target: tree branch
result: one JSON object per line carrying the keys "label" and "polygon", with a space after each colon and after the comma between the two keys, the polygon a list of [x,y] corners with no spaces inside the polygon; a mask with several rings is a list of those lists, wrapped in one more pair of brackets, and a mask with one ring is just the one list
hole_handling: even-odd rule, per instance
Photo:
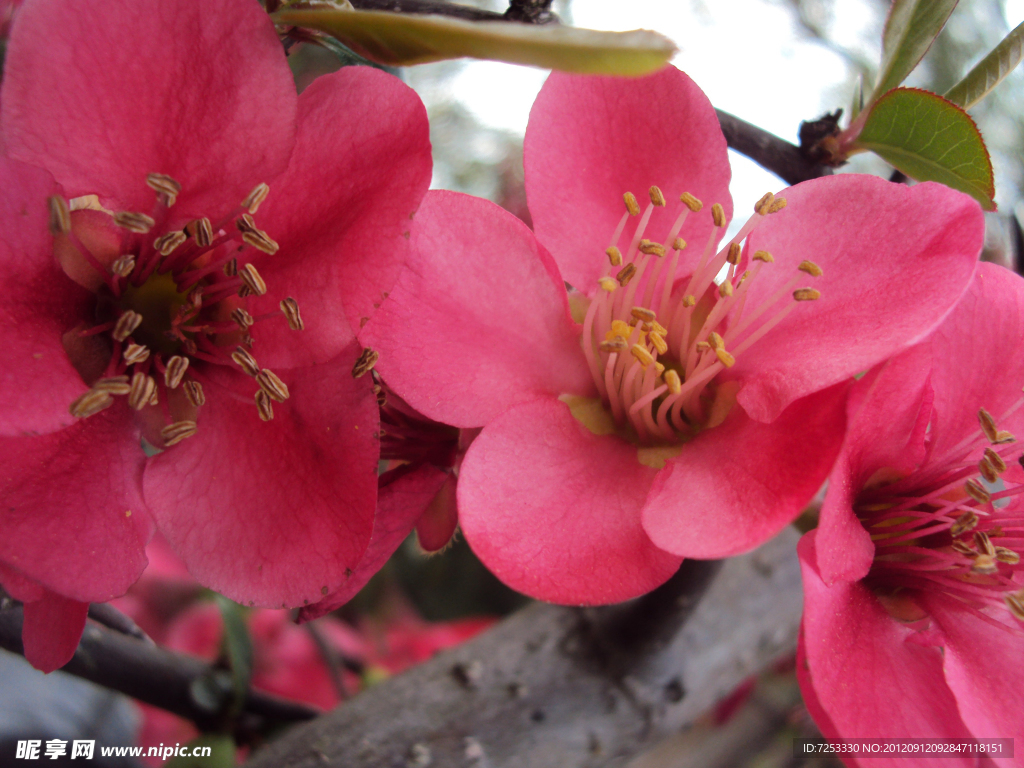
{"label": "tree branch", "polygon": [[[216,669],[199,659],[165,650],[143,640],[88,622],[74,658],[61,670],[125,694],[193,721],[202,729],[224,728],[224,717],[231,704],[230,672]],[[246,732],[261,732],[270,726],[312,719],[320,713],[316,709],[250,689],[243,708]],[[0,647],[15,653],[23,654],[21,636],[23,613],[20,604],[0,611]]]}
{"label": "tree branch", "polygon": [[827,166],[817,164],[806,158],[797,146],[722,110],[715,110],[729,147],[747,156],[791,185],[811,179],[832,174],[832,169]]}
{"label": "tree branch", "polygon": [[473,765],[501,768],[590,768],[622,765],[627,758],[694,720],[751,674],[794,647],[802,605],[799,568],[795,554],[796,532],[788,530],[758,551],[720,563],[688,561],[668,584],[644,598],[616,607],[585,609],[536,604],[520,611],[486,634],[364,692],[332,712],[293,730],[255,755],[248,768],[374,768]]}

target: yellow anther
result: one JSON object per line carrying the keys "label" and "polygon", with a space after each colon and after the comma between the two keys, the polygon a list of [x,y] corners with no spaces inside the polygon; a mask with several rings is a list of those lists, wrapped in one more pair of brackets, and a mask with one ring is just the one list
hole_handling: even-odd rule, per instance
{"label": "yellow anther", "polygon": [[982,553],[993,557],[997,554],[994,546],[993,546],[989,537],[984,531],[976,531],[973,535],[974,542],[978,550]]}
{"label": "yellow anther", "polygon": [[674,370],[667,370],[664,375],[664,380],[671,394],[678,394],[681,390],[681,381],[678,372]]}
{"label": "yellow anther", "polygon": [[197,426],[196,422],[189,420],[178,421],[162,428],[160,434],[164,441],[165,447],[170,447],[196,434],[197,430]]}
{"label": "yellow anther", "polygon": [[997,452],[990,448],[986,448],[984,452],[984,458],[990,463],[997,473],[1001,473],[1006,471],[1007,465],[1001,456]]}
{"label": "yellow anther", "polygon": [[774,195],[772,192],[768,192],[755,204],[754,209],[755,213],[762,215],[766,215],[770,207],[774,200]]}
{"label": "yellow anther", "polygon": [[762,250],[757,250],[752,257],[754,261],[761,261],[767,263],[773,263],[774,259],[770,253],[766,251]]}
{"label": "yellow anther", "polygon": [[103,390],[91,389],[73,401],[69,408],[70,414],[77,418],[86,418],[100,412],[113,404],[114,400],[110,393]]}
{"label": "yellow anther", "polygon": [[655,361],[654,364],[656,372],[656,376],[660,377],[665,371],[665,367],[662,363]]}
{"label": "yellow anther", "polygon": [[605,291],[609,293],[614,292],[619,286],[616,280],[606,276],[601,278],[598,281],[600,287]]}
{"label": "yellow anther", "polygon": [[106,392],[112,395],[127,395],[130,391],[129,379],[127,375],[116,375],[118,376],[107,377],[99,380],[94,383],[92,389],[95,391],[101,391]]}
{"label": "yellow anther", "polygon": [[644,368],[654,362],[654,358],[646,348],[639,344],[634,344],[631,349],[632,354]]}
{"label": "yellow anther", "polygon": [[692,307],[695,305],[696,301],[695,297],[692,295],[685,295],[683,299],[682,303],[684,307]]}
{"label": "yellow anther", "polygon": [[177,196],[181,190],[181,184],[168,175],[156,173],[149,173],[146,178],[146,182],[149,187],[159,194],[164,195],[166,205],[169,207],[174,205]]}
{"label": "yellow anther", "polygon": [[629,324],[622,320],[613,320],[611,324],[611,330],[613,334],[622,336],[628,338],[632,330]]}
{"label": "yellow anther", "polygon": [[127,310],[121,315],[116,323],[112,333],[113,338],[117,341],[122,342],[126,340],[141,324],[143,319],[142,315],[131,310]]}
{"label": "yellow anther", "polygon": [[821,269],[813,262],[805,260],[798,266],[799,270],[815,277],[820,277],[823,273]]}
{"label": "yellow anther", "polygon": [[776,198],[771,204],[766,211],[770,214],[780,211],[786,207],[787,203],[786,198]]}
{"label": "yellow anther", "polygon": [[131,382],[131,387],[128,397],[128,403],[130,407],[136,410],[140,410],[152,400],[153,396],[156,392],[156,381],[152,377],[140,372],[138,372],[133,375]]}
{"label": "yellow anther", "polygon": [[1004,596],[1004,599],[1010,612],[1020,621],[1024,621],[1024,591],[1011,593]]}
{"label": "yellow anther", "polygon": [[622,263],[622,255],[620,250],[615,246],[611,246],[605,251],[612,266],[620,266]]}
{"label": "yellow anther", "polygon": [[986,481],[993,483],[997,481],[999,477],[999,475],[995,468],[984,456],[978,463],[979,472]]}
{"label": "yellow anther", "polygon": [[658,243],[645,239],[640,241],[639,248],[640,252],[648,255],[653,254],[660,257],[665,255],[666,250],[664,246]]}
{"label": "yellow anther", "polygon": [[379,359],[379,353],[369,348],[365,348],[353,368],[352,373],[353,378],[360,378],[371,370]]}
{"label": "yellow anther", "polygon": [[996,559],[1001,562],[1012,565],[1017,565],[1020,561],[1020,554],[1017,552],[1011,549],[1003,547],[995,547],[994,551]]}
{"label": "yellow anther", "polygon": [[676,237],[674,241],[672,246],[675,250],[680,251],[686,248],[686,241],[679,237]]}
{"label": "yellow anther", "polygon": [[206,247],[211,244],[213,236],[212,226],[209,218],[203,217],[192,222],[186,227],[185,231],[194,238],[196,244],[202,247]]}
{"label": "yellow anther", "polygon": [[47,201],[49,210],[49,230],[53,235],[69,233],[71,229],[70,210],[67,202],[63,197],[57,196],[50,196]]}
{"label": "yellow anther", "polygon": [[621,286],[627,285],[635,274],[637,270],[634,263],[627,264],[617,273],[616,278]]}
{"label": "yellow anther", "polygon": [[995,444],[1006,444],[1015,442],[1015,436],[1007,430],[999,430],[996,434]]}
{"label": "yellow anther", "polygon": [[242,202],[242,207],[246,208],[250,214],[255,214],[261,204],[267,197],[269,193],[269,186],[264,183],[259,183]]}
{"label": "yellow anther", "polygon": [[205,404],[205,395],[202,386],[198,381],[192,380],[184,381],[183,391],[188,401],[195,407],[199,407]]}
{"label": "yellow anther", "polygon": [[716,349],[716,350],[725,348],[724,342],[721,336],[716,332],[712,331],[709,335],[707,340],[712,349]]}
{"label": "yellow anther", "polygon": [[735,365],[735,357],[724,349],[716,349],[715,352],[718,359],[726,368],[730,368]]}
{"label": "yellow anther", "polygon": [[699,350],[703,352],[711,349],[710,343],[706,341],[701,341],[696,343],[695,347]]}
{"label": "yellow anther", "polygon": [[155,224],[154,219],[147,215],[142,213],[127,211],[121,211],[114,214],[113,219],[116,225],[135,233],[144,234],[149,232]]}
{"label": "yellow anther", "polygon": [[264,390],[260,389],[255,396],[255,401],[257,408],[259,417],[264,421],[270,421],[274,417],[272,404],[270,398]]}
{"label": "yellow anther", "polygon": [[153,246],[161,255],[166,256],[173,252],[174,250],[188,239],[188,235],[183,231],[180,230],[166,233],[155,240]]}
{"label": "yellow anther", "polygon": [[949,531],[953,537],[959,536],[977,526],[979,519],[977,515],[972,511],[967,511],[957,519]]}
{"label": "yellow anther", "polygon": [[726,219],[724,209],[720,203],[716,203],[712,205],[712,212],[713,222],[715,226],[720,228],[726,226]]}
{"label": "yellow anther", "polygon": [[665,206],[666,202],[663,194],[659,187],[652,185],[649,189],[649,196],[652,203],[656,206]]}
{"label": "yellow anther", "polygon": [[247,263],[239,271],[239,276],[243,282],[245,287],[253,294],[258,295],[264,295],[267,290],[267,286],[252,263]]}
{"label": "yellow anther", "polygon": [[231,353],[231,358],[236,364],[240,366],[247,375],[254,377],[258,374],[260,369],[258,364],[254,357],[242,346],[238,346],[235,351]]}
{"label": "yellow anther", "polygon": [[691,212],[697,212],[701,210],[703,206],[703,202],[688,192],[684,192],[680,197],[681,202],[685,204],[689,208]]}
{"label": "yellow anther", "polygon": [[111,273],[123,277],[128,277],[134,270],[136,263],[134,258],[130,255],[123,255],[117,259],[111,264],[110,269]]}
{"label": "yellow anther", "polygon": [[650,321],[650,330],[664,337],[667,335],[668,331],[667,329],[655,320]]}
{"label": "yellow anther", "polygon": [[137,344],[130,344],[125,349],[123,353],[123,359],[127,365],[133,365],[146,361],[150,356],[150,351],[146,346]]}
{"label": "yellow anther", "polygon": [[986,437],[991,443],[995,443],[998,431],[995,422],[993,418],[986,409],[980,408],[978,412],[978,417],[982,430]]}
{"label": "yellow anther", "polygon": [[997,561],[994,555],[979,554],[971,568],[971,572],[983,575],[991,575],[998,572],[998,568]]}
{"label": "yellow anther", "polygon": [[268,236],[266,233],[260,230],[246,231],[242,233],[242,240],[247,244],[267,254],[272,255],[276,253],[279,249],[279,244]]}
{"label": "yellow anther", "polygon": [[725,280],[720,286],[719,284],[718,290],[720,297],[725,297],[732,296],[734,291],[732,283],[728,280]]}
{"label": "yellow anther", "polygon": [[729,245],[729,249],[727,257],[727,262],[734,265],[738,264],[739,262],[742,249],[739,243],[734,242]]}
{"label": "yellow anther", "polygon": [[651,310],[643,307],[635,306],[631,309],[631,316],[637,320],[648,323],[656,319],[656,314]]}
{"label": "yellow anther", "polygon": [[964,490],[971,498],[980,503],[986,504],[991,500],[991,496],[981,484],[973,478],[966,481],[964,485]]}
{"label": "yellow anther", "polygon": [[651,343],[657,350],[659,354],[665,354],[668,350],[668,345],[664,338],[659,333],[651,332],[648,337]]}
{"label": "yellow anther", "polygon": [[626,192],[623,197],[627,211],[631,216],[635,216],[639,214],[640,210],[638,202],[635,196],[630,192]]}
{"label": "yellow anther", "polygon": [[269,397],[278,402],[283,402],[291,396],[288,387],[278,376],[268,369],[264,369],[259,372],[255,378],[261,389],[267,393]]}
{"label": "yellow anther", "polygon": [[956,552],[972,559],[978,555],[978,552],[962,541],[957,539],[952,541],[951,547]]}
{"label": "yellow anther", "polygon": [[611,338],[604,341],[600,342],[599,347],[602,351],[613,353],[617,353],[625,351],[628,348],[628,344],[625,338],[621,336],[616,335]]}
{"label": "yellow anther", "polygon": [[793,298],[797,301],[807,301],[816,300],[821,297],[820,291],[812,288],[801,288],[793,292]]}
{"label": "yellow anther", "polygon": [[279,306],[286,319],[289,326],[290,330],[304,330],[304,323],[301,317],[297,301],[294,298],[288,297],[279,302]]}
{"label": "yellow anther", "polygon": [[182,380],[189,366],[190,362],[188,358],[182,356],[174,355],[168,359],[164,375],[165,385],[170,389],[174,389],[178,387]]}

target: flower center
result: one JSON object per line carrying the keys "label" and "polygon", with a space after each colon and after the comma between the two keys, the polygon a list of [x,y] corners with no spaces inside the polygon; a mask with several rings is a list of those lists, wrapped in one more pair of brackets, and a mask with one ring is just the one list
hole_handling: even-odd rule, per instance
{"label": "flower center", "polygon": [[[935,591],[954,597],[987,620],[993,620],[978,610],[989,605],[1007,609],[1019,620],[1024,622],[1024,596],[1019,579],[1021,552],[1024,547],[1024,518],[1016,498],[1024,492],[1024,486],[1004,476],[1010,462],[1023,459],[1013,434],[997,428],[996,421],[983,407],[978,414],[980,429],[924,469],[897,481],[861,492],[854,509],[876,546],[875,560],[864,583],[885,599],[897,595],[905,589]],[[1024,397],[1001,417],[1005,418],[1024,405]]]}
{"label": "flower center", "polygon": [[[296,300],[289,297],[280,302],[279,311],[252,316],[249,297],[266,295],[268,288],[254,265],[246,259],[256,251],[273,256],[279,245],[257,227],[253,217],[270,190],[260,183],[231,215],[214,224],[206,217],[193,220],[180,230],[167,226],[169,212],[182,188],[178,182],[163,174],[149,174],[147,183],[157,195],[153,214],[105,211],[122,231],[118,252],[102,259],[81,241],[72,225],[71,208],[98,207],[85,198],[76,199],[71,206],[62,198],[50,198],[51,230],[70,244],[80,258],[98,272],[103,282],[97,291],[96,324],[77,332],[78,338],[93,337],[109,340],[107,361],[100,376],[92,378],[90,390],[70,405],[71,415],[85,419],[111,406],[117,396],[125,396],[129,407],[139,410],[164,403],[160,436],[165,448],[197,433],[195,413],[205,402],[204,383],[211,386],[210,366],[230,366],[254,378],[258,387],[253,399],[262,420],[273,419],[272,401],[284,402],[290,395],[287,385],[269,369],[261,368],[252,353],[254,328],[258,322],[284,319],[293,331],[304,328]],[[181,387],[190,409],[168,408],[169,392]],[[234,390],[226,389],[230,397],[240,397]]]}
{"label": "flower center", "polygon": [[[701,213],[704,204],[688,192],[680,195],[681,212],[661,243],[644,237],[654,208],[667,205],[660,188],[650,187],[650,202],[643,214],[633,193],[624,194],[626,210],[613,234],[607,251],[608,263],[584,320],[583,347],[595,384],[619,434],[641,445],[662,446],[684,442],[702,430],[722,423],[734,404],[738,384],[715,379],[795,308],[797,302],[818,299],[821,293],[812,288],[795,288],[807,275],[820,276],[822,271],[812,262],[803,262],[792,279],[757,306],[748,306],[749,289],[761,272],[775,261],[767,251],[756,251],[750,258],[751,268],[739,273],[743,241],[766,216],[785,208],[786,200],[768,193],[755,205],[755,213],[717,254],[714,247],[727,225],[724,210],[718,203],[711,206],[713,228],[692,274],[678,274],[681,253],[688,245],[681,236],[690,217]],[[622,236],[630,217],[641,216],[632,236],[626,241]]]}

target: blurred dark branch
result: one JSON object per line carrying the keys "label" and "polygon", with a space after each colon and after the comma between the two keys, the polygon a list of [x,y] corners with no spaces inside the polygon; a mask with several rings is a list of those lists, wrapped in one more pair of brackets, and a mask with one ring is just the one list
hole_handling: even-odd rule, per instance
{"label": "blurred dark branch", "polygon": [[[193,721],[203,730],[225,728],[224,716],[231,704],[231,679],[228,671],[216,669],[200,659],[171,652],[139,639],[93,623],[87,623],[80,645],[73,658],[62,670]],[[250,689],[239,722],[246,732],[264,732],[273,726],[313,719],[320,713],[316,709]],[[19,654],[23,653],[21,634],[23,615],[21,606],[15,604],[0,610],[0,648]]]}
{"label": "blurred dark branch", "polygon": [[474,765],[490,768],[595,768],[624,765],[628,758],[691,723],[753,673],[794,648],[802,601],[794,531],[786,531],[759,551],[721,563],[688,561],[667,584],[645,597],[623,605],[588,609],[535,604],[518,612],[484,635],[372,688],[312,722],[296,728],[254,755],[248,768],[375,768]]}
{"label": "blurred dark branch", "polygon": [[729,147],[753,160],[763,167],[777,175],[790,185],[833,173],[832,169],[809,160],[797,146],[722,110],[715,110]]}
{"label": "blurred dark branch", "polygon": [[152,644],[154,643],[137,624],[129,617],[108,603],[94,603],[89,605],[88,614],[89,618],[104,626],[121,633]]}

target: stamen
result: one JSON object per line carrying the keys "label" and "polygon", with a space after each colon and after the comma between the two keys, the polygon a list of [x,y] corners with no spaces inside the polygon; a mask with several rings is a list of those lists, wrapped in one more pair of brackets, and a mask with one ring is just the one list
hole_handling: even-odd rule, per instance
{"label": "stamen", "polygon": [[253,294],[260,295],[264,295],[267,290],[266,285],[256,269],[251,263],[246,263],[239,272],[239,276],[245,285]]}
{"label": "stamen", "polygon": [[805,260],[798,266],[799,270],[815,277],[820,277],[823,273],[821,269],[813,262]]}
{"label": "stamen", "polygon": [[727,259],[727,262],[732,265],[737,265],[739,262],[742,249],[739,243],[734,242],[730,243]]}
{"label": "stamen", "polygon": [[684,192],[680,197],[681,202],[685,204],[689,208],[691,212],[698,212],[703,208],[703,203],[689,192]]}
{"label": "stamen", "polygon": [[626,192],[623,197],[626,208],[630,216],[634,216],[639,215],[640,211],[639,204],[634,194],[630,192]]}
{"label": "stamen", "polygon": [[718,203],[712,204],[712,216],[715,227],[721,228],[725,226],[726,222],[724,211],[723,207]]}
{"label": "stamen", "polygon": [[184,231],[178,230],[179,231],[168,232],[156,239],[153,244],[154,249],[158,251],[163,256],[168,256],[179,246],[187,240],[188,236]]}
{"label": "stamen", "polygon": [[237,346],[235,351],[231,353],[231,359],[242,368],[247,375],[254,377],[259,373],[260,369],[254,357],[245,349],[241,346]]}
{"label": "stamen", "polygon": [[379,359],[379,353],[369,348],[365,348],[356,362],[353,368],[352,373],[353,378],[360,378],[371,370]]}
{"label": "stamen", "polygon": [[272,420],[274,416],[272,404],[270,397],[262,388],[255,395],[255,401],[259,416],[264,421],[268,421]]}
{"label": "stamen", "polygon": [[1016,440],[1014,435],[1008,431],[1004,430],[999,430],[996,434],[995,444],[1006,444],[1015,442]]}
{"label": "stamen", "polygon": [[989,537],[984,531],[974,531],[973,538],[977,548],[980,552],[988,556],[995,557],[996,553],[995,547],[993,546]]}
{"label": "stamen", "polygon": [[249,312],[240,307],[232,311],[231,316],[232,320],[244,331],[253,325],[255,321]]}
{"label": "stamen", "polygon": [[687,244],[686,241],[679,237],[677,237],[673,242],[673,249],[680,251],[686,248]]}
{"label": "stamen", "polygon": [[774,259],[770,253],[763,250],[759,250],[754,253],[753,257],[752,257],[754,261],[761,261],[767,263],[773,263]]}
{"label": "stamen", "polygon": [[621,266],[623,260],[621,252],[615,245],[608,247],[605,252],[609,259],[611,266]]}
{"label": "stamen", "polygon": [[268,236],[265,232],[258,230],[252,231],[247,231],[242,233],[242,238],[245,243],[267,254],[272,255],[276,253],[279,249],[279,244]]}
{"label": "stamen", "polygon": [[168,359],[166,368],[164,374],[165,385],[170,389],[174,389],[178,387],[182,380],[190,364],[189,358],[176,355]]}
{"label": "stamen", "polygon": [[645,347],[639,344],[634,344],[631,348],[631,352],[643,368],[646,368],[654,362],[654,358]]}
{"label": "stamen", "polygon": [[990,483],[998,481],[999,475],[987,457],[983,457],[978,463],[979,472],[986,481]]}
{"label": "stamen", "polygon": [[140,372],[136,372],[132,378],[130,391],[128,395],[128,403],[130,407],[136,410],[141,410],[144,406],[148,404],[156,393],[156,382],[152,377]]}
{"label": "stamen", "polygon": [[652,310],[642,307],[636,307],[636,306],[631,309],[631,316],[638,320],[646,323],[650,323],[656,319],[656,315]]}
{"label": "stamen", "polygon": [[223,265],[222,270],[225,276],[232,277],[238,276],[237,258],[232,258]]}
{"label": "stamen", "polygon": [[49,211],[49,229],[52,235],[65,234],[71,232],[71,227],[70,212],[67,201],[62,197],[58,196],[52,196],[47,199]]}
{"label": "stamen", "polygon": [[261,183],[256,186],[242,202],[242,207],[246,208],[250,214],[255,214],[262,203],[267,197],[269,193],[269,186],[265,183]]}
{"label": "stamen", "polygon": [[734,292],[733,284],[727,280],[721,283],[718,287],[718,292],[720,297],[725,298],[732,296]]}
{"label": "stamen", "polygon": [[206,216],[193,221],[186,228],[186,232],[190,233],[199,247],[204,248],[208,247],[211,243],[213,239],[213,232],[210,220]]}
{"label": "stamen", "polygon": [[950,528],[950,532],[953,537],[959,536],[968,531],[972,530],[978,525],[979,521],[977,514],[972,511],[968,511],[961,515]]}
{"label": "stamen", "polygon": [[609,277],[601,277],[598,281],[600,287],[608,293],[614,292],[619,286],[615,280]]}
{"label": "stamen", "polygon": [[160,434],[164,441],[165,447],[170,447],[196,434],[197,430],[196,422],[188,420],[178,421],[162,428]]}
{"label": "stamen", "polygon": [[298,302],[293,298],[289,297],[281,301],[279,305],[287,320],[290,330],[304,330],[304,324],[300,315]]}
{"label": "stamen", "polygon": [[726,368],[731,368],[735,363],[735,357],[724,349],[716,349],[715,352],[718,359]]}
{"label": "stamen", "polygon": [[171,207],[175,204],[177,195],[181,192],[181,185],[171,177],[164,174],[154,173],[149,173],[146,178],[147,185],[156,192],[164,196],[167,207]]}
{"label": "stamen", "polygon": [[291,396],[288,387],[278,376],[268,369],[264,369],[259,372],[255,378],[260,387],[264,391],[273,399],[279,402],[283,402]]}
{"label": "stamen", "polygon": [[136,264],[135,259],[130,255],[123,255],[113,262],[110,269],[111,273],[122,277],[126,277],[130,276],[134,269]]}
{"label": "stamen", "polygon": [[975,560],[971,568],[971,572],[983,575],[990,575],[998,573],[997,561],[993,555],[979,554]]}
{"label": "stamen", "polygon": [[799,301],[807,301],[820,299],[821,295],[820,291],[812,288],[802,288],[794,291],[793,296],[794,300]]}
{"label": "stamen", "polygon": [[784,198],[776,198],[768,208],[767,211],[770,214],[776,213],[780,211],[785,208],[787,204],[787,200]]}
{"label": "stamen", "polygon": [[637,270],[636,264],[631,262],[627,264],[617,273],[616,278],[621,286],[626,286],[635,274]]}
{"label": "stamen", "polygon": [[668,370],[664,375],[664,380],[671,394],[676,395],[680,393],[681,389],[681,381],[678,372],[674,370]]}
{"label": "stamen", "polygon": [[769,209],[774,200],[774,195],[772,192],[768,192],[755,204],[754,209],[755,213],[762,216],[767,215]]}
{"label": "stamen", "polygon": [[108,391],[92,389],[74,400],[69,407],[70,414],[77,418],[86,418],[100,412],[113,404],[114,400]]}
{"label": "stamen", "polygon": [[655,186],[651,186],[649,190],[649,196],[653,205],[663,207],[667,204],[663,194],[659,187]]}
{"label": "stamen", "polygon": [[1012,614],[1019,620],[1024,621],[1024,591],[1015,593],[1011,593],[1004,596],[1004,600]]}
{"label": "stamen", "polygon": [[1013,550],[1003,547],[995,547],[994,550],[995,556],[998,561],[1011,565],[1017,565],[1020,561],[1020,554]]}
{"label": "stamen", "polygon": [[199,407],[205,405],[205,395],[202,386],[198,381],[192,380],[184,381],[183,391],[189,403],[195,407]]}
{"label": "stamen", "polygon": [[601,350],[612,353],[624,352],[628,348],[628,344],[625,338],[621,336],[616,336],[611,339],[602,341],[598,345]]}
{"label": "stamen", "polygon": [[990,463],[997,473],[1001,474],[1007,470],[1007,466],[1004,460],[1000,454],[990,448],[986,447],[984,453],[984,458]]}
{"label": "stamen", "polygon": [[986,504],[991,501],[991,496],[979,482],[973,478],[968,480],[964,485],[964,491],[973,499],[979,503]]}
{"label": "stamen", "polygon": [[668,345],[662,335],[653,331],[649,333],[648,338],[659,354],[660,355],[666,354],[668,350]]}
{"label": "stamen", "polygon": [[94,383],[92,389],[98,391],[106,392],[112,395],[125,395],[129,393],[131,388],[128,382],[129,380],[127,375],[119,375],[100,379]]}
{"label": "stamen", "polygon": [[126,364],[130,366],[143,362],[148,359],[150,355],[150,351],[146,346],[133,343],[127,346],[123,353],[123,358]]}
{"label": "stamen", "polygon": [[648,240],[640,240],[639,249],[642,253],[649,255],[656,255],[660,257],[664,256],[666,254],[666,250],[664,246],[658,243]]}
{"label": "stamen", "polygon": [[140,234],[146,234],[155,226],[155,222],[153,218],[143,213],[127,211],[121,211],[114,214],[113,219],[116,225],[124,229]]}
{"label": "stamen", "polygon": [[143,319],[142,315],[131,310],[126,310],[119,318],[115,325],[111,336],[118,342],[124,342],[139,326]]}

